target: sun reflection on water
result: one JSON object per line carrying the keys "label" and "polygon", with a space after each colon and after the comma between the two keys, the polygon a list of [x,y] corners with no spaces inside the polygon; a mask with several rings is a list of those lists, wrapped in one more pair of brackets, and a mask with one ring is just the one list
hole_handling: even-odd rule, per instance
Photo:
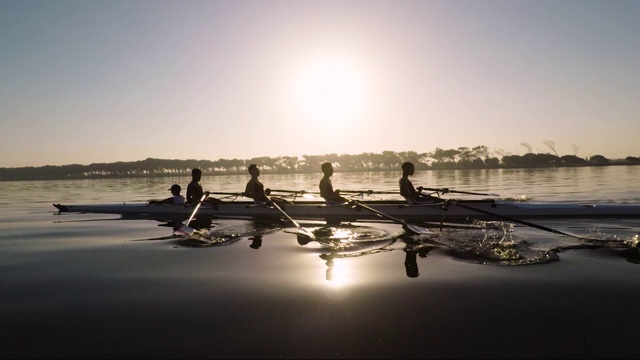
{"label": "sun reflection on water", "polygon": [[315,241],[307,246],[320,251],[319,258],[324,261],[325,269],[324,285],[332,289],[338,289],[345,288],[357,282],[357,275],[352,266],[353,262],[349,261],[349,258],[358,257],[382,251],[388,251],[389,241],[394,242],[395,236],[387,231],[374,227],[350,224],[338,226],[327,226],[314,229]]}
{"label": "sun reflection on water", "polygon": [[[341,288],[350,284],[354,282],[352,268],[349,262],[340,261],[336,262],[331,259],[331,265],[327,265],[326,275],[326,284],[333,288]],[[327,260],[327,264],[330,262]]]}

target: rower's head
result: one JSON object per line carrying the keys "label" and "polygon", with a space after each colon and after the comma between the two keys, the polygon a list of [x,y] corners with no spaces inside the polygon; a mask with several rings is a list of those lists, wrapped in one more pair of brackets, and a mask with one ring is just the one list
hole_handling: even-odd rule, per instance
{"label": "rower's head", "polygon": [[203,172],[200,169],[196,168],[193,169],[192,170],[192,179],[196,181],[200,181],[202,173]]}
{"label": "rower's head", "polygon": [[178,196],[180,195],[181,189],[180,185],[176,184],[173,184],[169,190],[173,195]]}
{"label": "rower's head", "polygon": [[330,176],[332,175],[334,171],[331,163],[330,162],[326,162],[322,164],[321,167],[322,170],[325,175]]}
{"label": "rower's head", "polygon": [[248,171],[252,176],[256,177],[260,175],[260,173],[259,169],[256,164],[250,164],[248,168]]}
{"label": "rower's head", "polygon": [[401,165],[404,174],[411,175],[414,173],[415,169],[414,164],[410,162],[406,162]]}

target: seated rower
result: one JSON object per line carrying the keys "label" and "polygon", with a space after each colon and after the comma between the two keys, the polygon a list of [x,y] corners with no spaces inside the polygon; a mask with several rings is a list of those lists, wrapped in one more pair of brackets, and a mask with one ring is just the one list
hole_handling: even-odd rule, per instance
{"label": "seated rower", "polygon": [[265,190],[264,185],[257,179],[260,175],[260,171],[256,164],[250,164],[247,171],[251,174],[251,178],[248,182],[245,188],[243,195],[246,197],[253,199],[256,204],[264,204],[269,205],[272,201],[279,205],[288,203],[286,200],[278,198],[269,198],[268,196],[270,193],[270,189]]}
{"label": "seated rower", "polygon": [[180,196],[181,189],[180,185],[176,184],[173,184],[169,190],[172,194],[174,196],[155,202],[156,205],[170,204],[177,205],[184,205],[185,203],[185,199],[186,198],[181,195]]}
{"label": "seated rower", "polygon": [[340,190],[333,190],[332,183],[330,178],[333,174],[334,170],[331,163],[327,162],[322,164],[321,168],[324,174],[324,175],[319,184],[320,194],[325,200],[327,204],[332,205],[349,203],[349,200],[345,198],[340,195]]}
{"label": "seated rower", "polygon": [[[210,192],[204,192],[200,182],[202,175],[202,171],[195,167],[192,171],[192,181],[188,185],[187,190],[186,203],[189,205],[194,205],[199,203],[205,194],[208,196]],[[222,202],[221,200],[214,198],[205,198],[203,203],[206,203],[212,205],[218,204]]]}
{"label": "seated rower", "polygon": [[417,192],[412,183],[409,179],[409,176],[413,175],[415,171],[414,164],[410,162],[406,162],[402,164],[403,174],[399,181],[400,193],[405,199],[407,203],[413,205],[438,203],[443,201],[442,199],[430,195],[422,194],[421,192],[423,188],[420,185]]}

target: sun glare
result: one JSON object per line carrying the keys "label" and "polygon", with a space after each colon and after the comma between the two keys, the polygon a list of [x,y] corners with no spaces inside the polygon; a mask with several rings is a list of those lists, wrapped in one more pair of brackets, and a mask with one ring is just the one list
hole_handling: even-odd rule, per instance
{"label": "sun glare", "polygon": [[326,269],[326,279],[330,287],[336,288],[340,288],[345,286],[353,282],[351,271],[349,266],[343,262],[334,262]]}
{"label": "sun glare", "polygon": [[356,120],[360,114],[364,98],[364,90],[363,79],[355,67],[347,61],[331,60],[323,60],[311,63],[302,69],[297,77],[297,82],[295,90],[296,102],[304,118],[325,124],[339,124]]}

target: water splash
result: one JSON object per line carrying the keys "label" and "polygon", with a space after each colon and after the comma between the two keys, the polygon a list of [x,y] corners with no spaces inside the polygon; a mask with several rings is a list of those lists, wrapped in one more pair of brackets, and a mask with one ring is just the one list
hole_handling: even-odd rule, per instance
{"label": "water splash", "polygon": [[311,243],[300,243],[303,245],[328,251],[335,252],[358,252],[367,251],[372,248],[381,247],[380,243],[394,239],[399,234],[389,232],[381,228],[367,226],[346,224],[342,224],[338,226],[323,226],[311,229],[316,239]]}
{"label": "water splash", "polygon": [[503,197],[499,199],[505,201],[520,202],[526,202],[530,200],[530,197],[527,195],[518,195],[520,196],[517,196]]}
{"label": "water splash", "polygon": [[640,234],[635,234],[635,235],[630,238],[631,239],[624,240],[624,243],[631,247],[638,248],[639,248],[640,238]]}

